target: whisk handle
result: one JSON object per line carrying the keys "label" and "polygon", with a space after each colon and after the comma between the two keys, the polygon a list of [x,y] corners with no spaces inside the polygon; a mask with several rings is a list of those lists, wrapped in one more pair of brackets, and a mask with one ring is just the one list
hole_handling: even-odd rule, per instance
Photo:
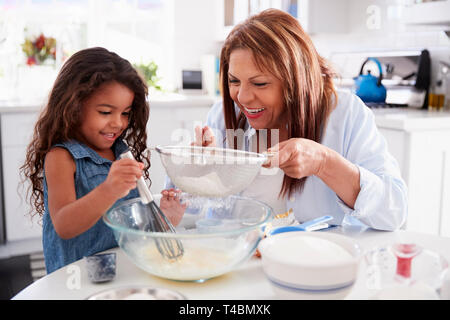
{"label": "whisk handle", "polygon": [[[152,202],[154,200],[150,191],[145,182],[144,178],[141,176],[142,177],[137,180],[137,188],[142,202],[145,204]],[[120,155],[120,158],[126,158],[135,160],[134,156],[132,155],[131,151],[128,150]]]}

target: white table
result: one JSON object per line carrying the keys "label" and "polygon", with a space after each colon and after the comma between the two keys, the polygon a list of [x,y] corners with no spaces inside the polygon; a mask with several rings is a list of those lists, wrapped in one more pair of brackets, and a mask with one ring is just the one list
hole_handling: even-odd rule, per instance
{"label": "white table", "polygon": [[[122,250],[116,248],[107,251],[117,252],[117,267],[115,280],[100,284],[94,284],[89,281],[85,266],[86,262],[82,259],[60,269],[38,280],[18,293],[13,299],[84,299],[93,294],[107,289],[128,286],[149,286],[174,290],[184,295],[187,299],[202,300],[256,300],[277,299],[278,297],[271,284],[264,275],[260,259],[253,257],[238,269],[229,273],[201,283],[171,281],[153,276],[135,266]],[[362,233],[355,230],[337,228],[326,232],[340,233],[355,239],[364,251],[380,245],[404,241],[413,242],[441,254],[450,262],[450,238],[404,231],[390,232],[375,231],[370,229]],[[346,299],[370,299],[374,293],[367,287],[366,266],[362,261],[358,278]]]}

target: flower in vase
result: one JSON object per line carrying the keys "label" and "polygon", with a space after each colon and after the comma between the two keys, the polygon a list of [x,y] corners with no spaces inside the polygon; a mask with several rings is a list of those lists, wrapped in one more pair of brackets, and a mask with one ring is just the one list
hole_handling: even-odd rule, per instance
{"label": "flower in vase", "polygon": [[37,64],[41,64],[48,59],[55,60],[56,56],[56,42],[55,38],[51,37],[46,37],[41,33],[38,37],[32,38],[26,38],[22,46],[22,50],[27,57],[26,63],[31,66]]}
{"label": "flower in vase", "polygon": [[27,65],[31,66],[36,64],[37,63],[35,58],[32,56],[30,57],[28,57],[26,63]]}

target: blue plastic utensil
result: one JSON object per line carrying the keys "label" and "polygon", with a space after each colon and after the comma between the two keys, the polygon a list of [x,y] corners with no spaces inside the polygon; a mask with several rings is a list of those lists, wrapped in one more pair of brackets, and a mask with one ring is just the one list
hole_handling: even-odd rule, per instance
{"label": "blue plastic utensil", "polygon": [[324,223],[333,219],[333,217],[328,215],[326,215],[303,223],[298,225],[292,226],[284,226],[272,229],[269,233],[269,235],[274,235],[280,233],[296,231],[307,231],[313,227],[319,224]]}

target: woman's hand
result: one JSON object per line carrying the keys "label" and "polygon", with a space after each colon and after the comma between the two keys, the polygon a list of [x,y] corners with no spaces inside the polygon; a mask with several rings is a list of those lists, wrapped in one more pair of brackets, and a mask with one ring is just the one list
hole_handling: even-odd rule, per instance
{"label": "woman's hand", "polygon": [[267,151],[274,154],[264,166],[267,167],[278,167],[282,169],[286,175],[298,179],[309,176],[314,175],[320,179],[337,194],[340,199],[350,208],[354,208],[355,203],[360,190],[360,179],[358,167],[333,150],[311,140],[300,138],[292,138],[282,142]]}
{"label": "woman's hand", "polygon": [[112,163],[110,170],[106,179],[103,183],[103,187],[106,188],[109,195],[117,199],[124,197],[133,189],[137,187],[137,180],[142,176],[143,172],[144,164],[135,160],[131,159],[120,159]]}
{"label": "woman's hand", "polygon": [[313,175],[320,175],[322,169],[325,165],[326,159],[327,159],[328,149],[322,145],[309,139],[297,138],[291,138],[276,145],[268,150],[268,153],[273,153],[268,162],[263,165],[267,168],[278,167],[283,170],[285,174],[293,178],[299,179],[305,177]]}
{"label": "woman's hand", "polygon": [[216,145],[215,137],[212,131],[208,126],[204,126],[203,128],[200,126],[196,126],[195,129],[195,141],[190,144],[193,146],[213,147],[217,146]]}
{"label": "woman's hand", "polygon": [[170,221],[175,226],[179,224],[184,214],[187,204],[181,204],[179,196],[182,190],[170,188],[172,189],[164,190],[161,192],[162,196],[160,202],[160,207],[163,212]]}

